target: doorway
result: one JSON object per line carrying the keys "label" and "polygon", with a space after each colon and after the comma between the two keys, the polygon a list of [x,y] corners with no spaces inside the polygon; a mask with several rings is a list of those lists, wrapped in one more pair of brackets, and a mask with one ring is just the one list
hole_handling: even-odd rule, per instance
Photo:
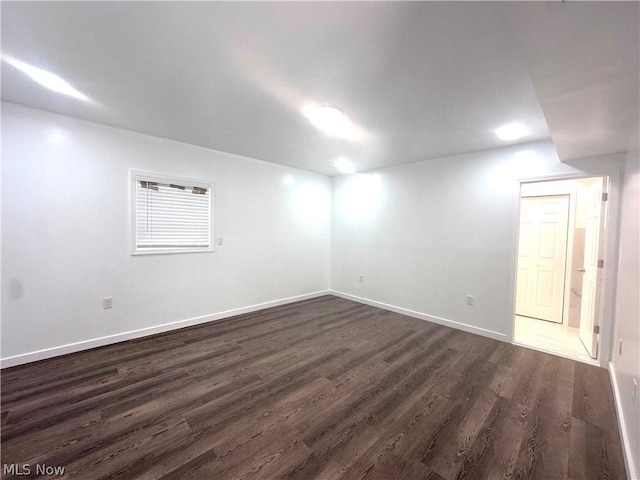
{"label": "doorway", "polygon": [[601,295],[604,279],[602,265],[608,179],[604,176],[578,179],[534,182],[521,184],[518,253],[515,296],[514,343],[589,363],[595,363],[598,358]]}

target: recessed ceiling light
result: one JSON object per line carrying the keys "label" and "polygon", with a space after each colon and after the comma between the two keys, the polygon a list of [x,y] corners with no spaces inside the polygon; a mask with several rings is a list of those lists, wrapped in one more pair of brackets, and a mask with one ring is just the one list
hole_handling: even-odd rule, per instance
{"label": "recessed ceiling light", "polygon": [[10,57],[4,57],[5,61],[17,69],[28,75],[33,80],[46,88],[56,92],[64,94],[85,101],[89,98],[71,86],[67,81],[52,73],[17,60]]}
{"label": "recessed ceiling light", "polygon": [[344,113],[336,107],[328,105],[317,105],[305,108],[305,115],[314,126],[323,129],[329,129],[341,122],[344,121]]}
{"label": "recessed ceiling light", "polygon": [[514,140],[527,136],[532,132],[527,127],[520,123],[509,123],[498,128],[494,130],[499,139],[507,141]]}
{"label": "recessed ceiling light", "polygon": [[339,157],[334,163],[334,166],[342,173],[348,174],[353,173],[355,172],[355,168],[353,164],[347,159],[343,157]]}
{"label": "recessed ceiling light", "polygon": [[303,108],[303,115],[316,127],[328,135],[332,136],[345,138],[354,140],[361,137],[361,133],[357,127],[344,115],[343,111],[336,107],[328,105],[314,105]]}

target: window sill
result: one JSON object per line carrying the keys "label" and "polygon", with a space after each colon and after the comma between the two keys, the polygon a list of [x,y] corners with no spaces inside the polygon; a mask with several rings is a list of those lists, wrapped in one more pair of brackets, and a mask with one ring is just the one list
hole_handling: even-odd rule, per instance
{"label": "window sill", "polygon": [[171,254],[194,253],[210,253],[215,252],[215,248],[211,247],[209,248],[196,248],[174,249],[176,248],[168,249],[157,249],[139,250],[135,250],[131,252],[131,256],[136,256],[164,254]]}

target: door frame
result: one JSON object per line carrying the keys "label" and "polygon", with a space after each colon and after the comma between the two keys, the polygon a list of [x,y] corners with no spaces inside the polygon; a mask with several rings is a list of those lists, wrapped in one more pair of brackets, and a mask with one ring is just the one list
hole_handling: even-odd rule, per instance
{"label": "door frame", "polygon": [[620,207],[620,196],[622,177],[621,167],[613,168],[609,165],[600,165],[596,162],[589,166],[588,171],[579,171],[520,178],[516,180],[512,201],[514,214],[512,221],[512,237],[509,282],[510,292],[508,310],[511,314],[507,336],[510,343],[514,343],[518,251],[519,239],[521,189],[523,184],[561,180],[568,180],[595,177],[608,177],[608,203],[604,225],[606,230],[606,237],[602,239],[604,251],[604,283],[600,300],[600,304],[597,308],[600,330],[598,359],[594,361],[603,368],[607,368],[613,349],[613,337],[618,255],[619,247]]}

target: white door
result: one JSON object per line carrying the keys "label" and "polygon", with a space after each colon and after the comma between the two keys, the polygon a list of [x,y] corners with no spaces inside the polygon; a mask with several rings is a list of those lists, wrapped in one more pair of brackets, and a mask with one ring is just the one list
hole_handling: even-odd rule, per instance
{"label": "white door", "polygon": [[599,260],[603,258],[601,244],[605,204],[603,200],[604,184],[602,177],[592,185],[587,188],[586,222],[583,273],[583,280],[580,319],[580,338],[592,358],[597,358],[598,350],[598,334],[595,330],[599,323],[600,292],[603,278],[603,268],[599,268]]}
{"label": "white door", "polygon": [[516,314],[554,322],[562,323],[569,209],[569,195],[556,195],[552,196],[526,197],[521,199],[521,208],[516,297]]}

